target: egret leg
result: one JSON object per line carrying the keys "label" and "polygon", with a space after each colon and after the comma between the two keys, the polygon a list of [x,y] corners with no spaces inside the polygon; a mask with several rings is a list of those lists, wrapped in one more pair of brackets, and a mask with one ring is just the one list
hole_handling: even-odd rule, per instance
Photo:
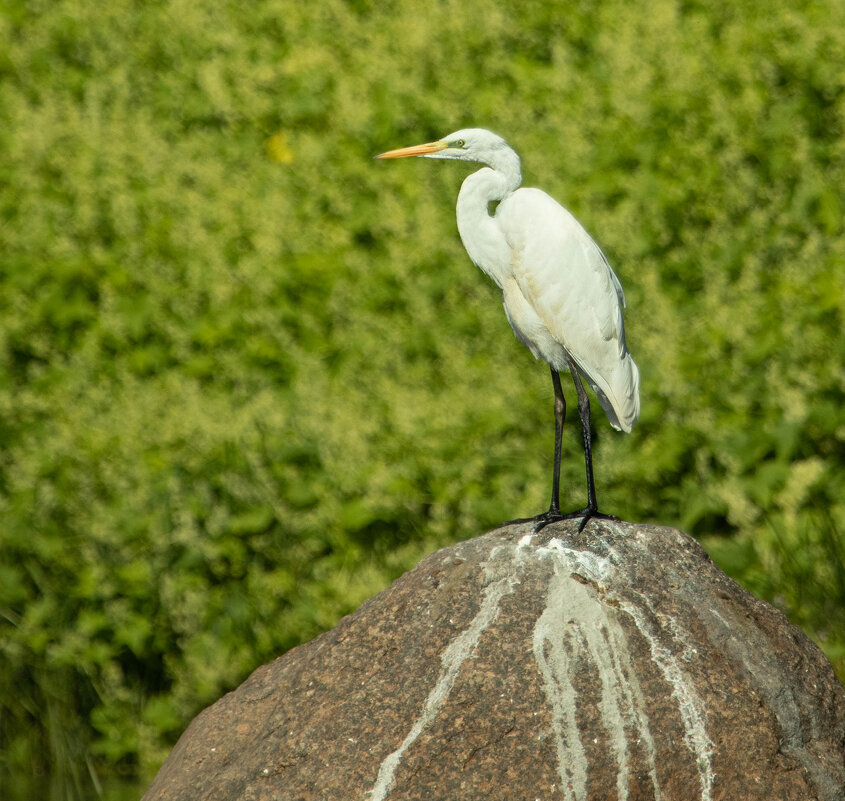
{"label": "egret leg", "polygon": [[552,496],[548,516],[560,515],[559,498],[560,470],[562,447],[562,433],[566,410],[566,405],[560,381],[559,373],[552,367],[551,372],[555,396],[554,408],[555,418],[555,436]]}
{"label": "egret leg", "polygon": [[578,397],[578,406],[582,424],[582,433],[585,456],[588,502],[587,509],[597,510],[597,505],[592,460],[591,427],[591,415],[589,398],[583,385],[583,381],[574,366],[570,362],[570,370],[575,384]]}
{"label": "egret leg", "polygon": [[618,518],[598,512],[592,462],[590,406],[589,399],[575,365],[570,360],[569,367],[576,387],[585,453],[588,505],[584,508],[574,512],[564,514],[560,512],[559,499],[560,465],[562,446],[562,432],[566,409],[566,405],[560,381],[559,373],[553,368],[551,369],[555,395],[555,442],[552,495],[550,507],[548,511],[531,518],[523,518],[509,521],[503,525],[533,522],[535,533],[550,524],[561,520],[582,518],[577,531],[581,532],[591,518],[618,520]]}
{"label": "egret leg", "polygon": [[598,512],[592,462],[591,423],[590,414],[590,402],[581,378],[574,363],[570,361],[569,368],[573,378],[578,396],[578,406],[582,424],[582,432],[585,456],[588,502],[586,508],[561,516],[567,519],[583,518],[578,528],[580,533],[591,518],[610,519],[615,520],[619,518]]}
{"label": "egret leg", "polygon": [[555,421],[555,438],[552,494],[550,506],[548,511],[531,518],[525,518],[509,521],[503,525],[530,522],[535,522],[535,533],[547,525],[566,518],[560,511],[559,499],[560,467],[562,448],[562,433],[566,410],[566,404],[558,372],[552,366],[551,371],[555,397],[554,405]]}

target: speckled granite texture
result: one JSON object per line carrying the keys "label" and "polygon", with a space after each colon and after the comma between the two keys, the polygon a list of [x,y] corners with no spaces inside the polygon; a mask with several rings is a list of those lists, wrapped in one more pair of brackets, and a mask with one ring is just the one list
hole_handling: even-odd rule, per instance
{"label": "speckled granite texture", "polygon": [[716,568],[698,544],[680,531],[656,526],[593,521],[579,534],[575,523],[555,524],[534,535],[530,525],[512,525],[435,553],[325,634],[258,669],[237,689],[200,714],[183,735],[145,797],[146,801],[386,801],[547,801],[694,801],[841,801],[845,796],[845,693],[819,649],[776,610],[753,597]]}

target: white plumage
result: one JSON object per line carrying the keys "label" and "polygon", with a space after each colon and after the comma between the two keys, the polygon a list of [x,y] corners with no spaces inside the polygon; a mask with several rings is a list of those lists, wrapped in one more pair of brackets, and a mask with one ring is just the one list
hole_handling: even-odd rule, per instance
{"label": "white plumage", "polygon": [[[592,472],[589,409],[579,375],[594,389],[613,427],[629,433],[639,416],[639,372],[626,346],[622,309],[625,304],[623,289],[603,253],[577,220],[550,196],[538,189],[521,187],[520,159],[502,138],[485,129],[461,129],[439,141],[382,153],[379,158],[417,156],[478,162],[487,165],[464,180],[456,203],[459,234],[472,261],[501,288],[506,315],[518,339],[552,368],[556,399],[556,445],[552,503],[549,511],[535,518],[539,527],[565,517],[583,516],[582,528],[590,517],[598,516]],[[565,405],[557,373],[569,368],[578,390],[587,466],[588,507],[570,515],[561,515],[558,506],[560,435]],[[489,204],[499,202],[492,215]]]}

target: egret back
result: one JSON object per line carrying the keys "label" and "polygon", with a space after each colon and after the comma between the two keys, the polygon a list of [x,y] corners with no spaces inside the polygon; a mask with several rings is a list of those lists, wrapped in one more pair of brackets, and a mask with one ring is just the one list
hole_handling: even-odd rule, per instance
{"label": "egret back", "polygon": [[494,219],[504,236],[510,251],[511,282],[503,287],[506,312],[516,334],[534,353],[558,370],[567,367],[567,354],[596,393],[613,426],[626,432],[631,430],[639,414],[639,372],[626,346],[622,311],[624,296],[619,282],[600,249],[576,219],[550,196],[540,190],[523,188],[507,196],[498,206]]}

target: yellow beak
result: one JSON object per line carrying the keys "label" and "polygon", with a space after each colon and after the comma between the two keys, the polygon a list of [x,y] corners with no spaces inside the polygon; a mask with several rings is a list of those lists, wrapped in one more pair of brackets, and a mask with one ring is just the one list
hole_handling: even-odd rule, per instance
{"label": "yellow beak", "polygon": [[412,156],[421,156],[437,152],[444,149],[448,146],[446,142],[438,141],[393,150],[377,155],[376,158],[383,159],[411,157]]}

